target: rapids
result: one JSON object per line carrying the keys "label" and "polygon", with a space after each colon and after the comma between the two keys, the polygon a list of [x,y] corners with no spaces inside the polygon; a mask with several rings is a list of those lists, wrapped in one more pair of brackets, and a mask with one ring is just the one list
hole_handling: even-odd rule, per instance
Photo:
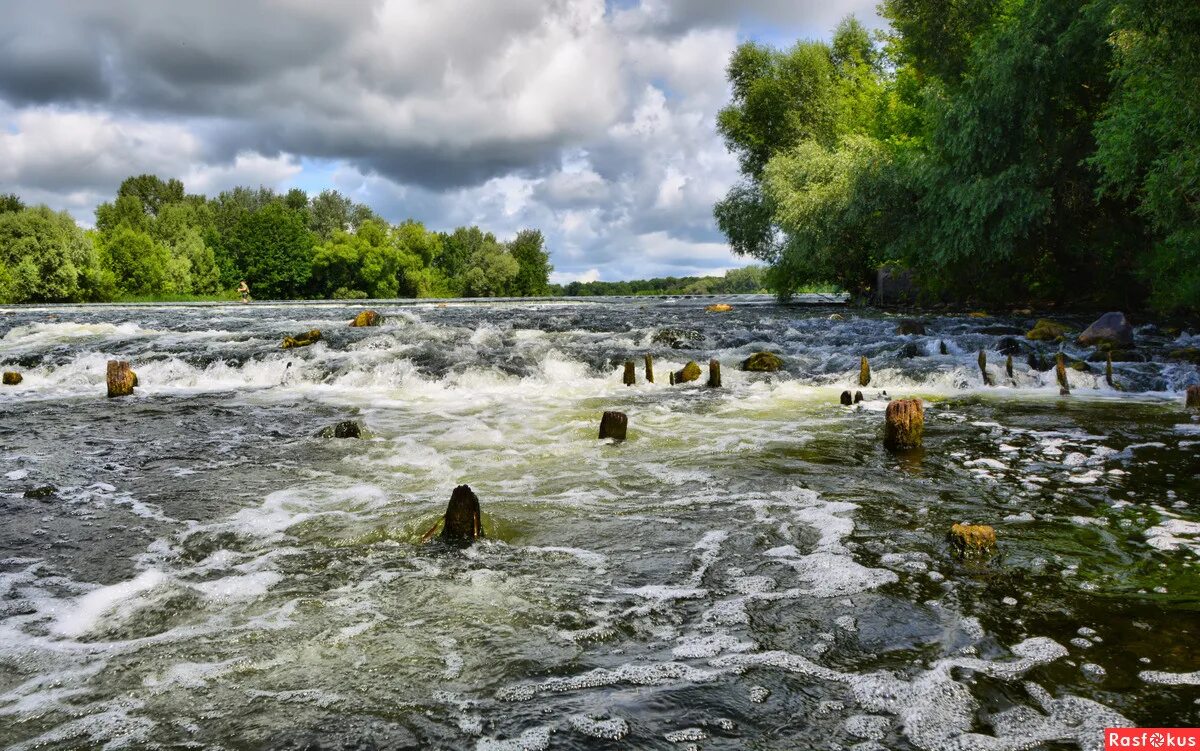
{"label": "rapids", "polygon": [[[12,307],[0,318],[0,369],[22,371],[25,381],[0,393],[0,746],[14,749],[139,748],[256,749],[545,748],[1098,749],[1103,727],[1200,725],[1200,418],[1183,410],[1182,389],[1200,381],[1197,366],[1166,359],[1169,349],[1200,345],[1200,333],[1140,325],[1135,333],[1150,362],[1114,364],[1117,389],[1105,385],[1102,365],[1070,373],[1072,395],[1060,398],[1053,371],[1033,371],[1025,355],[1056,348],[1020,340],[1013,380],[1003,374],[1002,327],[1024,332],[1032,318],[927,317],[927,335],[896,335],[897,316],[830,306],[778,306],[763,298],[734,298],[732,313],[705,313],[706,300],[658,299],[464,303],[372,303],[387,319],[378,329],[346,326],[363,305]],[[462,552],[418,543],[458,483],[469,483],[481,499],[488,539]],[[879,445],[887,397],[926,400],[925,451],[896,457]],[[993,524],[1001,550],[988,563],[959,563],[943,536],[958,521]],[[715,356],[723,362],[723,389],[666,385],[668,371]],[[104,398],[105,361],[128,358],[142,383],[132,398]],[[628,412],[630,439],[620,445],[595,439],[604,409]],[[777,374],[741,373],[736,364],[760,348],[780,352],[787,367]],[[860,406],[840,407],[838,393],[857,389],[859,355],[871,357],[873,378]],[[314,438],[324,425],[357,418],[370,433],[361,441]],[[281,351],[281,337],[317,327],[325,336],[314,347]],[[654,353],[657,384],[643,382],[641,354]],[[638,361],[638,385],[621,385],[622,362]],[[986,349],[994,387],[984,386],[975,360]],[[670,346],[654,336],[666,328],[694,331]]]}

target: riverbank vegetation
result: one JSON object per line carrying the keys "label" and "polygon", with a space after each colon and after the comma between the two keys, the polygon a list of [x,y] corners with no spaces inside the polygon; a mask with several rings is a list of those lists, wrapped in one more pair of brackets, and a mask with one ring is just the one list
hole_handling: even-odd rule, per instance
{"label": "riverbank vegetation", "polygon": [[564,285],[551,285],[551,294],[567,296],[625,296],[672,295],[750,294],[767,292],[765,277],[766,267],[759,265],[752,265],[742,268],[728,270],[724,276],[686,277],[667,277],[626,281],[574,281]]}
{"label": "riverbank vegetation", "polygon": [[736,251],[768,262],[767,286],[785,296],[805,284],[830,281],[856,293],[870,294],[879,266],[907,268],[926,298],[994,303],[1039,302],[1183,311],[1200,310],[1200,11],[1196,0],[967,0],[949,4],[935,0],[884,0],[879,9],[891,27],[874,36],[852,17],[840,23],[830,42],[800,42],[785,51],[747,41],[736,50],[727,66],[733,101],[720,113],[718,128],[740,163],[743,178],[715,208],[716,219]]}
{"label": "riverbank vegetation", "polygon": [[256,299],[526,296],[548,294],[551,265],[541,232],[529,228],[505,243],[479,227],[461,227],[449,232],[433,232],[414,220],[391,226],[368,208],[332,190],[311,197],[296,188],[283,195],[266,188],[236,188],[212,198],[186,193],[181,181],[142,174],[123,181],[114,200],[97,206],[95,230],[82,230],[66,212],[57,213],[43,206],[27,207],[17,195],[0,196],[0,302],[76,302],[122,300],[230,299],[241,280],[247,280]]}

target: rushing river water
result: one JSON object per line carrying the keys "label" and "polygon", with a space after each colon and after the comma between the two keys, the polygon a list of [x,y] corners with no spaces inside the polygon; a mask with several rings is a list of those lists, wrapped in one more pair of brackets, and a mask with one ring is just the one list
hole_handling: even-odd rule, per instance
{"label": "rushing river water", "polygon": [[[926,336],[896,336],[896,318],[881,313],[736,301],[733,313],[707,313],[699,300],[375,305],[388,319],[377,329],[346,326],[361,306],[90,307],[9,309],[0,320],[0,365],[26,377],[0,396],[0,747],[25,748],[369,749],[422,748],[1093,749],[1107,725],[1200,725],[1200,421],[1183,408],[1182,388],[1200,380],[1196,366],[1165,360],[1167,350],[1200,344],[1200,332],[1138,327],[1139,346],[1153,361],[1116,364],[1116,391],[1102,375],[1070,371],[1071,396],[1024,361],[1034,347],[1021,337],[1013,381],[1003,374],[1003,327],[1024,332],[1032,318],[928,317]],[[480,495],[488,539],[464,551],[417,544],[460,482]],[[897,457],[880,448],[887,395],[926,399],[925,451]],[[962,562],[951,554],[943,534],[958,520],[994,525],[1000,551],[988,561]],[[668,371],[715,356],[723,361],[724,388],[666,385]],[[130,359],[142,384],[133,398],[106,400],[103,375],[108,358]],[[627,411],[631,437],[621,445],[595,438],[604,409]],[[859,354],[870,355],[874,376],[860,406],[840,407],[837,395],[857,383]],[[736,363],[760,348],[783,354],[785,372],[743,374]],[[324,425],[356,418],[370,431],[361,441],[313,437]],[[280,337],[317,327],[326,338],[311,348],[280,351]],[[653,337],[665,327],[696,332],[673,347]],[[975,359],[988,349],[994,388],[983,385]],[[621,362],[637,358],[638,385],[621,385]],[[642,353],[656,355],[657,384],[643,382]]]}

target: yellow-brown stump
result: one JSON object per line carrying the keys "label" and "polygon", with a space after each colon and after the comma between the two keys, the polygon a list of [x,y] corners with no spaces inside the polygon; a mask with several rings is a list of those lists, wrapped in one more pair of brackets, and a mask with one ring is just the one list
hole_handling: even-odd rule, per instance
{"label": "yellow-brown stump", "polygon": [[1060,394],[1065,395],[1070,394],[1070,389],[1066,371],[1065,360],[1064,354],[1060,352],[1057,356],[1056,361],[1056,375],[1058,383],[1060,386]]}
{"label": "yellow-brown stump", "polygon": [[648,383],[654,383],[653,358],[649,353],[644,356],[645,368],[645,377]]}
{"label": "yellow-brown stump", "polygon": [[2,378],[3,385],[14,386],[19,384],[23,381],[23,377],[21,373],[13,371],[8,372],[4,372]]}
{"label": "yellow-brown stump", "polygon": [[476,540],[484,537],[481,519],[480,501],[468,485],[460,485],[454,489],[445,514],[441,537],[442,542],[457,545],[469,545]]}
{"label": "yellow-brown stump", "polygon": [[720,388],[722,384],[721,379],[720,364],[718,360],[712,359],[709,364],[709,374],[707,386],[711,388]]}
{"label": "yellow-brown stump", "polygon": [[978,364],[981,372],[983,383],[986,386],[992,385],[987,370],[987,360],[985,351],[981,349],[978,355]]}
{"label": "yellow-brown stump", "polygon": [[863,387],[868,386],[871,378],[870,368],[868,358],[862,355],[860,363],[859,385]]}
{"label": "yellow-brown stump", "polygon": [[1200,385],[1196,385],[1194,386],[1189,386],[1186,392],[1186,406],[1190,408],[1200,409]]}
{"label": "yellow-brown stump", "polygon": [[890,401],[886,410],[884,445],[891,450],[904,450],[917,448],[922,445],[923,429],[923,403],[918,399]]}
{"label": "yellow-brown stump", "polygon": [[602,416],[599,429],[599,439],[604,439],[611,438],[618,441],[626,439],[627,435],[628,418],[625,413],[614,411],[605,411]]}
{"label": "yellow-brown stump", "polygon": [[109,398],[131,395],[136,384],[136,378],[127,361],[114,361],[107,361],[106,379],[107,387],[107,394]]}
{"label": "yellow-brown stump", "polygon": [[972,525],[955,523],[951,528],[947,536],[950,543],[960,554],[985,554],[994,549],[996,544],[996,534],[994,529],[987,525]]}

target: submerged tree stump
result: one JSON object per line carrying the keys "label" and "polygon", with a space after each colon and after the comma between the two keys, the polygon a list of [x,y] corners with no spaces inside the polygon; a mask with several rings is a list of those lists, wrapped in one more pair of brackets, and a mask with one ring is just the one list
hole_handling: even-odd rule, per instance
{"label": "submerged tree stump", "polygon": [[1186,396],[1186,406],[1190,408],[1200,409],[1200,385],[1196,385],[1187,387]]}
{"label": "submerged tree stump", "polygon": [[855,391],[853,399],[854,404],[857,404],[863,401],[864,399],[863,393],[860,391]]}
{"label": "submerged tree stump", "polygon": [[113,360],[107,362],[106,378],[107,388],[107,394],[109,398],[131,395],[136,385],[136,377],[127,361],[119,361]]}
{"label": "submerged tree stump", "polygon": [[644,356],[645,377],[647,382],[654,383],[653,358],[649,353]]}
{"label": "submerged tree stump", "polygon": [[377,312],[373,310],[365,310],[356,315],[349,325],[352,327],[371,327],[378,326],[383,322],[383,317]]}
{"label": "submerged tree stump", "polygon": [[1010,379],[1014,379],[1013,362],[1012,354],[1008,354],[1006,360],[1005,369],[1007,377]]}
{"label": "submerged tree stump", "polygon": [[481,520],[481,510],[479,500],[468,485],[459,485],[453,491],[445,515],[440,539],[444,542],[456,545],[469,545],[484,536]]}
{"label": "submerged tree stump", "polygon": [[3,372],[2,381],[3,385],[13,386],[18,385],[23,381],[23,377],[21,373],[13,371]]}
{"label": "submerged tree stump", "polygon": [[1057,381],[1060,387],[1060,395],[1066,395],[1070,393],[1070,389],[1066,371],[1065,360],[1064,354],[1060,352],[1057,356],[1055,366]]}
{"label": "submerged tree stump", "polygon": [[605,411],[602,416],[599,428],[599,439],[603,440],[609,438],[619,441],[625,440],[627,436],[628,419],[626,414],[618,411]]}
{"label": "submerged tree stump", "polygon": [[632,386],[636,384],[636,378],[635,365],[634,361],[626,361],[624,364],[624,368],[623,383],[628,386]]}
{"label": "submerged tree stump", "polygon": [[674,373],[672,379],[672,384],[678,384],[695,381],[699,379],[701,375],[701,368],[695,361],[689,361],[681,370]]}
{"label": "submerged tree stump", "polygon": [[891,450],[905,450],[918,448],[922,445],[923,431],[923,403],[918,399],[890,401],[886,410],[884,445]]}
{"label": "submerged tree stump", "polygon": [[871,373],[868,359],[866,356],[862,356],[860,362],[859,385],[863,387],[868,386],[871,379]]}
{"label": "submerged tree stump", "polygon": [[973,555],[986,554],[995,548],[996,542],[996,534],[994,529],[987,525],[976,525],[955,523],[951,528],[947,536],[948,540],[958,553],[962,555]]}
{"label": "submerged tree stump", "polygon": [[841,392],[840,401],[841,405],[846,406],[851,406],[853,403],[853,398],[851,392],[848,390]]}
{"label": "submerged tree stump", "polygon": [[721,379],[720,364],[718,360],[712,359],[709,364],[709,375],[707,385],[710,388],[720,388],[722,384]]}
{"label": "submerged tree stump", "polygon": [[985,351],[981,349],[978,355],[978,363],[981,373],[984,386],[990,386],[992,384],[987,371],[987,360]]}

